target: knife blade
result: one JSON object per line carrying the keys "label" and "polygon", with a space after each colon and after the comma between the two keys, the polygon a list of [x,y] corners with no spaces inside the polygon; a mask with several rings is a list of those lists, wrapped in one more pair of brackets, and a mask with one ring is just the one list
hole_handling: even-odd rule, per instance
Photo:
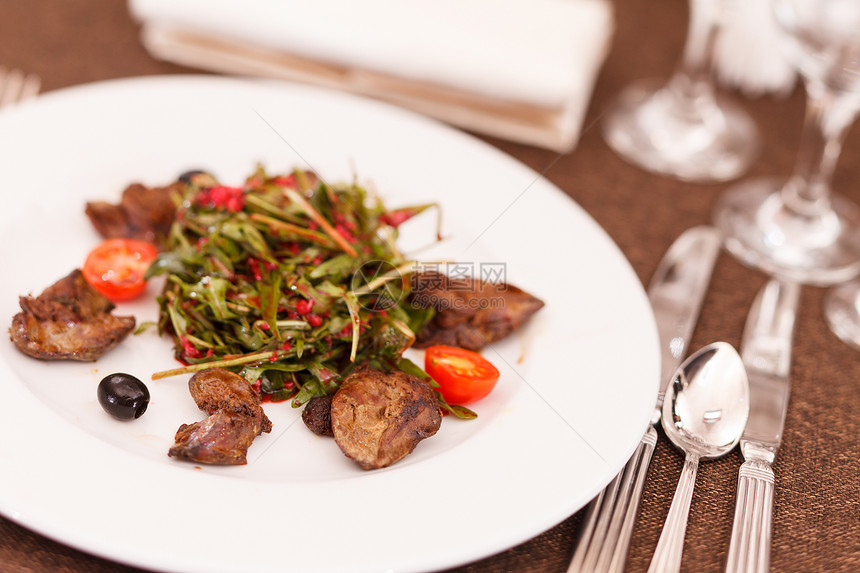
{"label": "knife blade", "polygon": [[739,444],[745,460],[740,469],[733,525],[726,570],[730,573],[749,572],[765,572],[769,571],[774,487],[774,475],[771,465],[781,444],[784,424],[789,401],[791,352],[796,312],[800,291],[800,285],[774,279],[766,284],[755,299],[747,319],[741,346],[741,355],[748,373],[750,389],[750,412],[746,428]]}
{"label": "knife blade", "polygon": [[708,226],[698,226],[687,230],[674,241],[659,264],[648,287],[648,294],[656,320],[661,350],[661,379],[654,411],[647,430],[634,454],[623,469],[591,504],[582,527],[578,544],[568,571],[622,571],[627,554],[637,511],[649,465],[658,436],[654,426],[659,423],[663,399],[671,377],[684,358],[709,284],[713,268],[720,250],[721,238],[718,230]]}
{"label": "knife blade", "polygon": [[657,268],[648,286],[648,295],[656,320],[661,348],[661,380],[656,406],[656,419],[652,419],[652,424],[659,423],[663,399],[669,383],[687,352],[721,244],[721,237],[716,229],[705,225],[688,229],[670,246]]}

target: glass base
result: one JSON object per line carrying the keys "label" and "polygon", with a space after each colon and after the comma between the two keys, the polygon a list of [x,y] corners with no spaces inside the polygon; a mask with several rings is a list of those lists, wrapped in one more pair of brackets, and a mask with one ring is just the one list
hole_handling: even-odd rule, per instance
{"label": "glass base", "polygon": [[834,288],[827,293],[824,300],[824,315],[827,323],[832,331],[844,342],[855,349],[860,350],[860,281],[853,281]]}
{"label": "glass base", "polygon": [[726,249],[747,265],[786,279],[801,283],[819,286],[827,286],[849,280],[860,273],[860,208],[837,195],[831,198],[832,209],[817,215],[803,216],[788,208],[783,201],[781,190],[784,182],[774,179],[754,179],[731,187],[719,199],[714,212],[714,224],[723,234]]}
{"label": "glass base", "polygon": [[738,177],[746,170],[758,152],[758,131],[754,123],[740,107],[723,98],[703,97],[690,101],[665,85],[650,80],[632,84],[621,93],[603,122],[603,134],[608,144],[626,160],[648,171],[669,175],[684,180],[703,183],[723,181]]}

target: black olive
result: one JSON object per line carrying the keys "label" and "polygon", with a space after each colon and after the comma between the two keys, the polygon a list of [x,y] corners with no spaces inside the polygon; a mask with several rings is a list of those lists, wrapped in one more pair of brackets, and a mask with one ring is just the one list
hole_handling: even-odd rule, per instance
{"label": "black olive", "polygon": [[101,380],[97,390],[98,400],[104,410],[113,417],[122,420],[129,420],[138,418],[145,412],[150,400],[150,394],[145,384],[135,377],[124,373],[115,373],[107,376]]}
{"label": "black olive", "polygon": [[212,176],[205,171],[196,169],[187,171],[179,175],[178,180],[183,183],[191,184],[195,176],[202,175]]}

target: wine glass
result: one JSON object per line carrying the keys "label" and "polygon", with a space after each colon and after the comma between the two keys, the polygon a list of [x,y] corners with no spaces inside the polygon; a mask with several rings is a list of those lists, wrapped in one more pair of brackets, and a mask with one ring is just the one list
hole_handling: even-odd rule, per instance
{"label": "wine glass", "polygon": [[824,313],[826,321],[831,330],[844,342],[855,349],[860,350],[860,281],[854,280],[837,286],[829,291],[824,299]]}
{"label": "wine glass", "polygon": [[830,184],[844,137],[860,109],[860,0],[773,0],[774,13],[785,40],[785,50],[803,78],[807,96],[807,105],[799,153],[794,172],[787,182],[774,179],[756,179],[741,183],[725,191],[715,207],[714,222],[724,235],[726,248],[746,264],[800,283],[825,286],[851,279],[860,272],[860,208],[846,199],[831,193]]}
{"label": "wine glass", "polygon": [[716,93],[710,74],[711,60],[714,39],[725,0],[690,0],[690,20],[687,38],[680,67],[665,85],[651,80],[636,83],[623,90],[603,121],[603,134],[608,144],[625,159],[647,170],[695,182],[723,181],[737,177],[748,167],[758,150],[758,132],[754,123],[741,108]]}

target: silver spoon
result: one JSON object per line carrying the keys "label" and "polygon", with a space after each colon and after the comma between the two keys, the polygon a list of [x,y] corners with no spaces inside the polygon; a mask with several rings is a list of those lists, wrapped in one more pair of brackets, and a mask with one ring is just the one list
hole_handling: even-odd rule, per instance
{"label": "silver spoon", "polygon": [[726,454],[736,446],[745,427],[749,411],[749,387],[747,375],[741,358],[732,346],[722,341],[703,348],[689,357],[679,368],[666,392],[662,412],[662,423],[668,438],[687,455],[682,472],[656,549],[649,568],[649,573],[669,573],[679,571],[688,517],[699,460],[716,458]]}

